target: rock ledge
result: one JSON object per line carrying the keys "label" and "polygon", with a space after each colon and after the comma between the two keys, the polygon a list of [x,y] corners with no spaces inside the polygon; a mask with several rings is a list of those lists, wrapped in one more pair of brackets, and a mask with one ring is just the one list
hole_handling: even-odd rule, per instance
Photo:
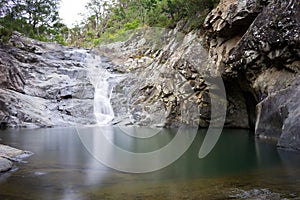
{"label": "rock ledge", "polygon": [[18,161],[20,157],[24,157],[26,154],[26,157],[32,155],[32,153],[27,151],[20,150],[9,146],[3,145],[0,144],[0,173],[5,172],[11,169],[13,165],[13,162],[11,161]]}

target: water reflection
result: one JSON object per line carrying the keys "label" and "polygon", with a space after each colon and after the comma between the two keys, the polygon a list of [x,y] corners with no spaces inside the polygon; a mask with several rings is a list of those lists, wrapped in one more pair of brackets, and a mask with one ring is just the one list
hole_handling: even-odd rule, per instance
{"label": "water reflection", "polygon": [[[77,128],[78,134],[84,146],[95,159],[107,166],[122,172],[139,173],[146,173],[156,171],[168,166],[181,157],[187,150],[193,142],[197,134],[197,128],[187,128],[181,127],[175,132],[171,132],[174,136],[170,141],[160,148],[152,151],[142,152],[136,152],[135,149],[142,146],[138,145],[140,143],[140,138],[135,137],[131,137],[127,134],[124,134],[123,130],[118,127],[94,127],[92,128]],[[162,128],[159,138],[170,135],[169,131]],[[149,131],[149,128],[135,128],[139,131]],[[152,146],[158,143],[152,141],[151,146]],[[127,149],[122,149],[121,144]],[[121,143],[120,147],[115,143]],[[155,141],[160,141],[162,140],[155,139]],[[129,147],[134,150],[128,150]],[[154,135],[150,133],[149,135]]]}
{"label": "water reflection", "polygon": [[[1,142],[19,148],[28,150],[35,153],[26,164],[18,163],[14,166],[20,168],[16,171],[0,175],[0,199],[116,199],[197,199],[197,194],[206,199],[225,199],[233,188],[241,188],[245,190],[250,190],[254,188],[265,188],[280,193],[291,193],[299,195],[300,175],[300,158],[299,154],[277,151],[275,145],[257,141],[256,142],[251,132],[244,130],[224,130],[219,141],[211,153],[203,159],[198,158],[199,149],[206,134],[206,130],[199,130],[190,148],[173,164],[156,172],[143,174],[126,174],[108,168],[100,163],[86,150],[75,129],[68,128],[64,129],[7,130],[0,132]],[[101,139],[105,139],[116,145],[121,149],[133,152],[142,153],[162,148],[176,137],[177,130],[166,130],[146,139],[141,139],[122,133],[118,127],[109,127],[104,131],[106,138],[99,138],[99,128],[84,128],[85,137],[83,141],[91,145],[96,152],[100,151]],[[108,148],[104,151],[110,156],[115,156],[113,149]],[[179,146],[189,140],[183,140],[176,145]],[[188,135],[190,131],[186,130],[182,135]],[[161,162],[154,159],[150,162]]]}

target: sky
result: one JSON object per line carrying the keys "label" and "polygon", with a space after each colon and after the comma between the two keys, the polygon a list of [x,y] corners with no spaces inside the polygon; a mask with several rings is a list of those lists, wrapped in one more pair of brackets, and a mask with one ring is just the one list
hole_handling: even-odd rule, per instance
{"label": "sky", "polygon": [[75,22],[79,22],[82,20],[82,16],[79,15],[79,13],[85,13],[85,7],[86,3],[90,0],[61,0],[60,8],[59,13],[60,17],[62,18],[64,23],[70,28],[74,26],[77,23]]}

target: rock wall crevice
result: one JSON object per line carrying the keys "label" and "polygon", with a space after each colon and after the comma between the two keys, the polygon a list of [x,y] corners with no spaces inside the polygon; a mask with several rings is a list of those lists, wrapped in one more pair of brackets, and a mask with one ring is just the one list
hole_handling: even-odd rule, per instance
{"label": "rock wall crevice", "polygon": [[[239,85],[245,95],[251,127],[255,124],[255,131],[257,136],[261,138],[266,138],[278,140],[278,145],[282,148],[298,150],[299,133],[296,129],[300,123],[298,115],[299,107],[294,104],[299,101],[296,97],[300,89],[298,85],[300,64],[299,50],[300,44],[300,29],[299,4],[297,0],[250,1],[237,1],[223,0],[220,4],[207,18],[205,26],[207,29],[211,63],[215,64],[223,74],[224,79],[233,79],[235,83]],[[226,36],[219,34],[223,28],[226,33],[230,31],[225,24],[230,24],[229,21],[243,20],[238,16],[242,16],[246,20],[250,13],[250,18],[255,17],[251,23],[243,24],[246,29],[245,34],[236,35],[235,31],[231,34],[226,34]],[[246,5],[256,5],[254,6],[244,6],[248,11],[243,13],[243,9],[232,9],[232,6],[237,7],[241,4]],[[221,19],[224,15],[229,16],[224,20],[210,20],[213,19]],[[242,14],[234,13],[236,12],[242,12]],[[223,12],[219,12],[220,8]]]}
{"label": "rock wall crevice", "polygon": [[38,42],[14,33],[9,45],[0,45],[0,120],[5,119],[10,126],[67,126],[77,124],[95,124],[93,113],[94,88],[88,77],[88,68],[83,60],[91,52],[102,57],[108,70],[122,77],[113,89],[111,101],[115,114],[114,124],[171,127],[177,127],[183,124],[196,125],[207,127],[211,121],[210,95],[218,96],[218,88],[210,84],[219,74],[223,78],[228,99],[222,99],[227,105],[226,127],[245,128],[253,128],[257,137],[277,140],[279,148],[300,150],[300,135],[299,131],[300,117],[299,95],[300,51],[300,17],[298,0],[221,0],[219,5],[208,15],[204,23],[204,30],[196,30],[187,34],[179,32],[179,26],[173,30],[154,28],[137,29],[127,41],[98,46],[89,52],[55,44]]}

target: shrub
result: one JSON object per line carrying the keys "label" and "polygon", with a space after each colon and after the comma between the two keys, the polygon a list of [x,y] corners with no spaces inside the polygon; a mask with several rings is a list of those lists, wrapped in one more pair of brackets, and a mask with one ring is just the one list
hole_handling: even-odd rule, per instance
{"label": "shrub", "polygon": [[139,21],[140,20],[136,19],[131,22],[129,22],[124,25],[126,31],[127,30],[131,30],[135,29],[139,27]]}

